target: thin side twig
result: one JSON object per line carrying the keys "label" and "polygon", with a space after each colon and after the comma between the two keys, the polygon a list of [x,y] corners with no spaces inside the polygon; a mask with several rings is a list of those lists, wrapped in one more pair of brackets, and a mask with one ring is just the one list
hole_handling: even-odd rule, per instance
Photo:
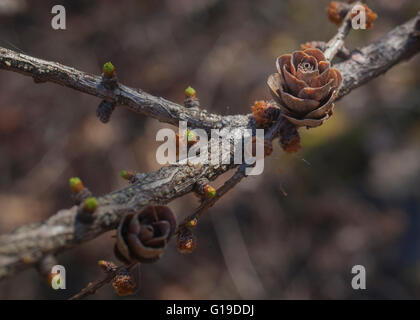
{"label": "thin side twig", "polygon": [[137,262],[134,262],[127,266],[123,266],[125,265],[120,266],[113,271],[106,274],[106,276],[102,279],[92,283],[90,283],[78,293],[73,296],[67,300],[79,300],[88,296],[96,293],[98,289],[102,288],[105,285],[111,282],[118,273],[124,269],[130,270],[135,266],[137,265]]}
{"label": "thin side twig", "polygon": [[[326,50],[327,46],[327,42],[323,41],[312,41],[302,44],[300,48],[305,49],[309,47],[314,47],[324,52]],[[351,56],[351,51],[343,45],[337,52],[336,55],[339,58],[345,60],[349,59]]]}
{"label": "thin side twig", "polygon": [[346,15],[335,36],[326,44],[326,48],[324,53],[327,60],[331,61],[339,51],[344,45],[345,39],[349,33],[351,29],[351,24],[352,8],[357,5],[360,5],[360,2],[357,2],[350,8]]}
{"label": "thin side twig", "polygon": [[[182,228],[190,221],[196,219],[198,220],[205,211],[211,207],[229,191],[235,187],[242,179],[246,177],[245,169],[249,166],[245,163],[240,165],[234,175],[230,178],[216,191],[216,195],[212,198],[207,199],[203,200],[200,206],[190,215],[185,218],[183,223],[178,227],[178,231]],[[279,136],[279,132],[284,124],[285,119],[281,115],[264,136],[265,140],[271,141]]]}
{"label": "thin side twig", "polygon": [[140,89],[132,88],[119,83],[115,89],[111,90],[105,86],[101,76],[93,75],[62,64],[33,57],[4,48],[0,47],[0,69],[16,72],[26,76],[32,77],[36,83],[52,82],[64,86],[95,96],[103,100],[111,101],[119,105],[125,106],[133,111],[156,119],[160,121],[178,126],[179,121],[187,121],[190,127],[195,128],[201,128],[207,130],[229,126],[238,127],[246,125],[249,119],[241,115],[224,116],[207,112],[205,109],[187,108],[178,104],[160,97],[156,97]]}

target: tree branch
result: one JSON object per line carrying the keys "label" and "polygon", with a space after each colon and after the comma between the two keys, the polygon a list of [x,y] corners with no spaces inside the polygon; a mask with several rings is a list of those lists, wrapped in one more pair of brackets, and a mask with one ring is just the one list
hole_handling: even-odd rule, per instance
{"label": "tree branch", "polygon": [[139,89],[131,88],[121,84],[114,90],[109,90],[104,87],[101,77],[89,74],[71,67],[66,66],[56,62],[47,61],[0,47],[0,69],[16,72],[28,76],[33,77],[36,83],[51,82],[77,90],[97,97],[103,99],[113,101],[120,105],[126,106],[132,111],[157,119],[162,122],[164,122],[178,126],[180,120],[187,121],[192,128],[201,128],[207,130],[214,128],[231,127],[246,127],[249,121],[249,116],[240,115],[226,116],[208,113],[205,109],[190,109],[160,97],[156,97]]}
{"label": "tree branch", "polygon": [[[45,255],[58,253],[94,238],[107,231],[115,228],[122,216],[133,210],[139,210],[150,204],[165,204],[192,191],[196,182],[200,179],[205,178],[211,181],[236,166],[234,165],[221,165],[215,166],[205,165],[198,167],[186,165],[170,165],[148,174],[144,174],[139,181],[123,189],[98,198],[99,205],[92,223],[83,223],[77,219],[77,206],[59,211],[49,218],[42,222],[21,227],[0,237],[0,280],[39,262]],[[208,113],[202,110],[191,110],[169,101],[120,84],[116,90],[110,91],[104,88],[100,78],[54,62],[50,62],[25,55],[6,49],[0,48],[0,69],[17,72],[34,78],[36,82],[49,81],[65,86],[105,99],[114,101],[134,111],[177,126],[179,120],[187,120],[190,126],[208,130],[215,128],[254,127],[252,115],[242,115],[224,116]],[[409,58],[420,51],[420,36],[414,25],[418,24],[419,16],[394,29],[379,40],[363,48],[346,61],[336,65],[343,77],[343,83],[339,94],[340,98],[356,88],[384,73],[397,63]]]}
{"label": "tree branch", "polygon": [[[332,60],[338,52],[344,45],[344,42],[351,29],[351,8],[350,8],[347,13],[341,25],[338,30],[337,34],[326,44],[326,48],[324,53],[327,60],[333,61]],[[357,5],[360,5],[360,2],[357,2],[353,7]]]}
{"label": "tree branch", "polygon": [[[178,227],[178,231],[186,224],[190,221],[196,219],[198,220],[203,213],[212,206],[229,191],[235,187],[243,178],[247,177],[245,170],[247,167],[246,163],[243,163],[237,170],[234,175],[223,184],[217,191],[215,197],[208,199],[204,200],[198,208],[190,215],[185,218],[183,223]],[[264,139],[270,141],[278,137],[279,133],[281,129],[285,124],[286,119],[280,116],[278,120],[268,131],[265,135]]]}
{"label": "tree branch", "polygon": [[118,273],[123,270],[127,270],[129,271],[139,263],[135,262],[127,266],[123,265],[115,268],[115,270],[108,272],[107,273],[105,277],[100,280],[90,283],[84,288],[79,292],[68,299],[69,300],[79,300],[96,293],[96,291],[103,287],[105,285],[111,282]]}
{"label": "tree branch", "polygon": [[341,89],[338,96],[341,98],[362,85],[384,73],[397,64],[412,57],[420,51],[420,43],[419,26],[420,16],[419,13],[416,17],[390,31],[384,37],[361,49],[353,51],[350,59],[341,63],[334,65],[340,71],[343,76],[343,81]]}

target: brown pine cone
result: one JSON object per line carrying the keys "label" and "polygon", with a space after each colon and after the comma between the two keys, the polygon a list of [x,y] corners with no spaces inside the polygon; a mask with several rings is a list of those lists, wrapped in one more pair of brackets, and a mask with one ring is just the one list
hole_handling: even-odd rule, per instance
{"label": "brown pine cone", "polygon": [[176,220],[171,210],[166,206],[149,206],[139,213],[130,213],[123,218],[117,230],[117,240],[114,252],[118,258],[125,263],[129,263],[133,261],[138,261],[144,263],[149,263],[158,260],[163,254],[166,248],[168,241],[175,231],[176,225]]}
{"label": "brown pine cone", "polygon": [[319,126],[331,116],[334,104],[333,103],[337,95],[342,79],[340,72],[335,68],[330,68],[330,62],[326,61],[324,54],[320,50],[312,48],[302,51],[298,51],[278,57],[276,63],[278,72],[269,76],[267,83],[274,98],[283,112],[284,117],[297,126],[315,127]]}

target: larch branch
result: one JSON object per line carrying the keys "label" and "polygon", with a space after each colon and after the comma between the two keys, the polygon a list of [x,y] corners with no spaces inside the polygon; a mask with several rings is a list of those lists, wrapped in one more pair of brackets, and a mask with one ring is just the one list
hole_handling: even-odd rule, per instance
{"label": "larch branch", "polygon": [[[205,178],[211,181],[236,166],[234,165],[221,165],[215,166],[205,165],[198,167],[186,165],[170,165],[148,174],[144,174],[139,181],[123,189],[98,197],[99,206],[95,213],[93,222],[88,224],[80,222],[77,218],[77,206],[59,211],[43,222],[24,226],[0,237],[0,280],[36,264],[46,255],[55,254],[96,237],[107,231],[115,228],[123,215],[133,210],[139,210],[150,204],[165,204],[192,191],[196,182],[200,179]],[[116,90],[110,91],[104,88],[101,82],[101,77],[88,74],[70,67],[21,54],[8,49],[0,48],[0,69],[16,72],[33,77],[36,82],[52,82],[65,86],[126,106],[131,110],[177,126],[179,120],[186,120],[191,127],[209,130],[213,128],[251,128],[255,125],[251,115],[239,115],[225,116],[208,113],[202,110],[191,110],[162,98],[153,96],[140,90],[127,87],[121,84]],[[398,63],[413,56],[420,51],[419,16],[397,27],[380,39],[352,54],[351,58],[334,66],[339,69],[343,77],[343,82],[339,95],[340,99],[354,89],[384,73]]]}

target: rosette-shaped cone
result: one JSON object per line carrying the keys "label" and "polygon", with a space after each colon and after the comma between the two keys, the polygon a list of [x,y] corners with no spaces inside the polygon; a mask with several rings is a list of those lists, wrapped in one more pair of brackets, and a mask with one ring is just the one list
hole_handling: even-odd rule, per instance
{"label": "rosette-shaped cone", "polygon": [[121,222],[117,231],[117,240],[115,248],[115,253],[117,257],[125,263],[129,263],[133,261],[138,261],[144,263],[149,263],[158,260],[163,254],[166,248],[168,241],[175,231],[176,225],[176,220],[171,210],[166,206],[149,206],[139,213],[131,213],[126,215]]}
{"label": "rosette-shaped cone", "polygon": [[297,51],[292,54],[283,55],[277,58],[276,64],[278,72],[269,76],[267,82],[274,98],[283,112],[283,116],[297,126],[315,127],[319,126],[332,115],[333,103],[337,96],[342,80],[340,72],[335,68],[331,68],[322,51],[313,48],[302,51]]}

